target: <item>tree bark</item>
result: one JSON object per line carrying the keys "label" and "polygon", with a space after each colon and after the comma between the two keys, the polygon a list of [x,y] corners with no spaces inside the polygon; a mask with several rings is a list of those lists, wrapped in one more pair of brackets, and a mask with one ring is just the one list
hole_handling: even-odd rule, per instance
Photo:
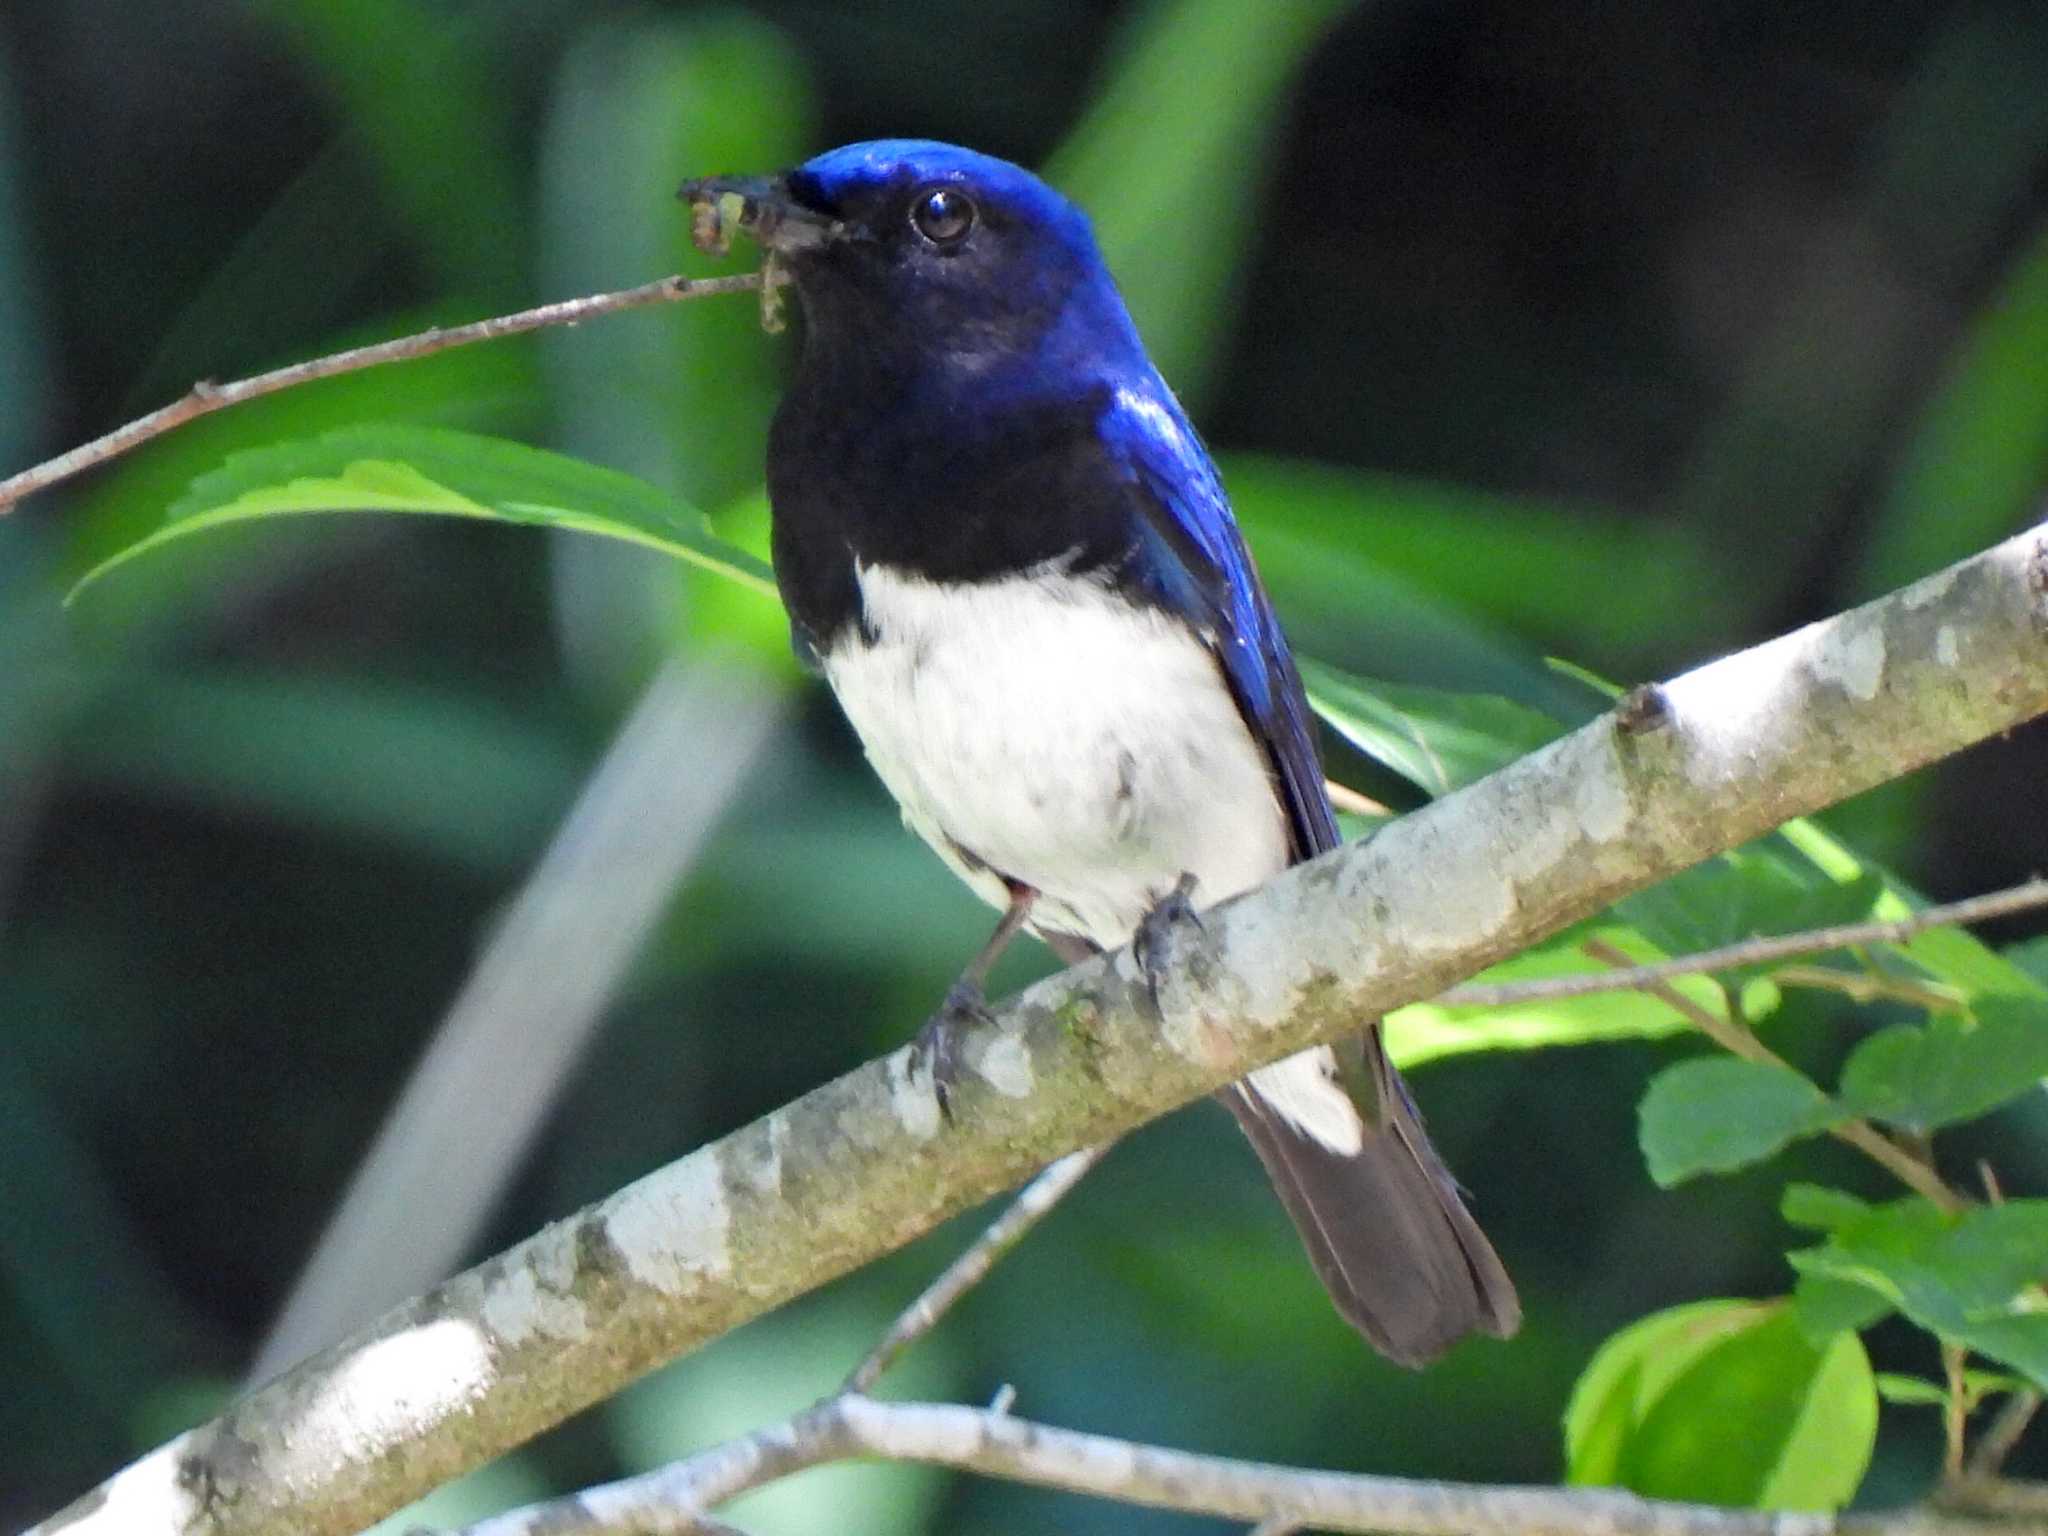
{"label": "tree bark", "polygon": [[904,1244],[1065,1152],[1101,1142],[1283,1056],[1443,989],[1676,870],[2048,712],[2048,524],[1883,599],[1631,695],[1617,710],[1490,777],[1204,915],[1153,994],[1127,950],[1053,977],[1007,1003],[969,1040],[951,1122],[899,1050],[664,1168],[395,1311],[132,1466],[40,1528],[48,1533],[350,1533],[733,1327]]}

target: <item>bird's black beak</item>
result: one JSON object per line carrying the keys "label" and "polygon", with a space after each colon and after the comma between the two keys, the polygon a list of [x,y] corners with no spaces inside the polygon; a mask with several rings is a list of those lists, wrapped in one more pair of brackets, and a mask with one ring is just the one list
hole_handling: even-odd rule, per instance
{"label": "bird's black beak", "polygon": [[715,176],[684,182],[677,196],[692,207],[692,239],[700,249],[717,255],[727,252],[734,227],[754,238],[771,255],[794,255],[826,243],[841,231],[841,221],[795,201],[784,176],[749,177]]}

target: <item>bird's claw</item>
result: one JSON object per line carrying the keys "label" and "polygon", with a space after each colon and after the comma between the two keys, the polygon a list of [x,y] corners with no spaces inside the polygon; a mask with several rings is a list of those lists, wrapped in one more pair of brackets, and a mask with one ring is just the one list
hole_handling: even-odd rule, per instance
{"label": "bird's claw", "polygon": [[962,1050],[964,1034],[969,1028],[992,1020],[982,987],[964,977],[951,987],[939,1007],[921,1027],[911,1046],[911,1066],[913,1074],[928,1069],[941,1113],[949,1121],[953,1119],[952,1093],[966,1067]]}
{"label": "bird's claw", "polygon": [[1160,1005],[1160,978],[1172,959],[1177,935],[1192,927],[1197,933],[1206,931],[1191,899],[1197,883],[1194,874],[1184,872],[1171,890],[1154,905],[1141,920],[1133,939],[1133,949],[1155,1009]]}

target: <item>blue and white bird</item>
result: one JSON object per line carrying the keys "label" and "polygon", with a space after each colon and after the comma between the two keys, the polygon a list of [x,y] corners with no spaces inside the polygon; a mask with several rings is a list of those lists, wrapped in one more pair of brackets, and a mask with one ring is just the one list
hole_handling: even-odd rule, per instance
{"label": "blue and white bird", "polygon": [[[1225,900],[1339,843],[1299,676],[1208,454],[1147,355],[1080,210],[1016,165],[939,142],[885,139],[836,149],[778,177],[710,177],[682,189],[700,210],[730,210],[791,278],[805,319],[801,361],[773,423],[768,458],[774,566],[799,651],[819,666],[905,818],[961,879],[1005,916],[924,1037],[943,1068],[949,1031],[979,1004],[981,981],[1004,943],[1027,928],[1069,959],[1123,945],[1191,881],[1202,903]],[[1252,1141],[1340,1312],[1392,1360],[1420,1365],[1471,1331],[1507,1336],[1520,1320],[1514,1287],[1427,1139],[1413,1103],[1367,1021],[1356,1038],[1263,1068],[1220,1095]]]}

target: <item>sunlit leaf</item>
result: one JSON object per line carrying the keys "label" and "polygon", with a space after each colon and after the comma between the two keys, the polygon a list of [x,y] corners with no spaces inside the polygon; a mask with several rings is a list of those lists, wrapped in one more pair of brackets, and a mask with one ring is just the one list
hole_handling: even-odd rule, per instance
{"label": "sunlit leaf", "polygon": [[[1619,1040],[1661,1038],[1693,1028],[1682,1013],[1664,1000],[1635,990],[1615,990],[1566,999],[1521,1003],[1505,1008],[1461,1007],[1432,1002],[1410,1005],[1389,1015],[1385,1021],[1388,1049],[1399,1064],[1406,1066],[1443,1056],[1490,1050],[1521,1050]],[[1597,969],[1582,946],[1595,940],[1640,964],[1668,958],[1630,930],[1610,923],[1570,930],[1472,978],[1478,984],[1503,984],[1580,974]],[[1726,1005],[1719,986],[1707,977],[1680,977],[1672,986],[1696,1005],[1716,1010]]]}
{"label": "sunlit leaf", "polygon": [[1665,1188],[1701,1173],[1732,1171],[1764,1159],[1795,1140],[1822,1130],[1844,1118],[1844,1111],[1810,1081],[1785,1067],[1731,1058],[1715,1057],[1681,1062],[1660,1072],[1652,1081],[1639,1107],[1639,1139],[1653,1180]]}
{"label": "sunlit leaf", "polygon": [[1860,1482],[1875,1440],[1876,1391],[1860,1340],[1846,1333],[1818,1346],[1801,1335],[1784,1304],[1708,1300],[1658,1313],[1623,1330],[1601,1347],[1576,1386],[1565,1419],[1568,1483],[1623,1486],[1648,1496],[1775,1509],[1830,1510],[1847,1503]]}
{"label": "sunlit leaf", "polygon": [[1948,1392],[1942,1384],[1923,1378],[1888,1372],[1876,1374],[1875,1382],[1882,1400],[1895,1404],[1941,1406],[1948,1402]]}
{"label": "sunlit leaf", "polygon": [[[1962,928],[1930,928],[1886,949],[1907,959],[1931,976],[1967,997],[2008,996],[2048,999],[2048,985]],[[1869,911],[1872,920],[1891,920],[1908,916],[1927,904],[1896,880],[1868,868],[1863,859],[1816,822],[1802,817],[1784,825],[1776,835],[1829,879],[1849,885],[1876,874],[1886,886]]]}
{"label": "sunlit leaf", "polygon": [[757,559],[713,537],[695,508],[630,476],[511,442],[430,427],[375,426],[343,429],[312,439],[243,452],[200,480],[169,510],[165,528],[105,560],[86,575],[72,594],[123,563],[174,540],[227,524],[309,514],[380,512],[441,515],[559,528],[622,540],[712,569],[772,596],[773,577]]}
{"label": "sunlit leaf", "polygon": [[1478,779],[1559,736],[1563,728],[1545,715],[1503,698],[1367,680],[1306,659],[1300,665],[1313,707],[1334,728],[1362,752],[1435,797]]}

